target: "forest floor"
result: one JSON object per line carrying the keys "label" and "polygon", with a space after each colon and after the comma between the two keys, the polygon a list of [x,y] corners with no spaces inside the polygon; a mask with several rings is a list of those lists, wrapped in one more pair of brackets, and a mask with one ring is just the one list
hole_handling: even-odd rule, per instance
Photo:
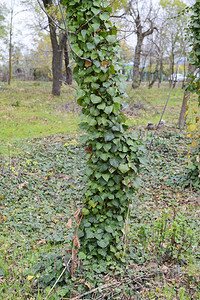
{"label": "forest floor", "polygon": [[[180,110],[183,92],[179,87],[174,90],[165,115],[166,126],[160,130],[154,139],[147,164],[140,174],[140,187],[133,197],[130,207],[130,216],[128,220],[128,229],[125,237],[126,245],[124,262],[120,265],[115,264],[102,273],[99,261],[94,272],[81,272],[81,266],[78,267],[76,277],[70,278],[71,243],[76,225],[74,214],[81,206],[86,180],[84,174],[86,162],[84,147],[81,143],[78,128],[78,109],[73,98],[73,88],[65,87],[61,98],[50,96],[50,83],[22,83],[18,82],[9,88],[5,84],[0,87],[0,237],[0,299],[135,299],[200,299],[200,192],[192,186],[191,178],[187,174],[189,145],[191,141],[186,132],[177,129],[176,124]],[[148,121],[158,122],[169,91],[168,86],[149,90],[144,87],[134,92],[128,91],[129,110],[125,112],[129,117],[128,124],[135,130],[148,148],[153,133],[144,129]],[[58,278],[59,282],[54,286]]]}

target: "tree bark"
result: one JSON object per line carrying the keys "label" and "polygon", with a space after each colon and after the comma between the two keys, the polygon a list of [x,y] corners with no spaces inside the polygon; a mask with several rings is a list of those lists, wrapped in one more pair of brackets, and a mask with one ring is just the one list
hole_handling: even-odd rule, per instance
{"label": "tree bark", "polygon": [[139,87],[139,73],[140,59],[141,51],[143,40],[144,39],[142,34],[138,34],[137,39],[137,44],[135,50],[134,62],[133,71],[133,77],[132,88],[135,89],[138,87]]}
{"label": "tree bark", "polygon": [[71,85],[72,83],[72,71],[70,67],[69,66],[69,54],[68,50],[67,43],[65,43],[64,50],[64,58],[65,62],[66,76],[66,84]]}
{"label": "tree bark", "polygon": [[[179,117],[178,127],[181,129],[184,127],[185,123],[185,114],[187,109],[187,105],[190,98],[190,91],[189,91],[186,89],[184,93],[182,105],[181,110]],[[195,69],[194,65],[190,64],[189,65],[189,74],[193,73]],[[186,81],[188,84],[191,80],[191,78],[188,77]]]}
{"label": "tree bark", "polygon": [[149,89],[153,87],[153,85],[156,81],[158,77],[158,73],[159,63],[159,57],[157,60],[155,72],[154,72],[152,81],[151,82],[148,87]]}
{"label": "tree bark", "polygon": [[[48,17],[48,20],[50,32],[50,36],[52,47],[53,54],[52,61],[52,69],[53,79],[52,90],[52,94],[56,96],[60,96],[61,92],[61,88],[63,79],[62,69],[63,63],[63,54],[65,54],[66,79],[67,82],[70,82],[70,75],[72,81],[72,74],[71,70],[68,66],[69,62],[69,57],[66,44],[67,42],[67,37],[65,33],[60,31],[57,34],[57,30],[56,26],[50,17]],[[43,2],[45,9],[48,9],[53,4],[52,0],[43,0]]]}
{"label": "tree bark", "polygon": [[154,27],[152,22],[151,20],[150,28],[144,32],[142,31],[143,27],[142,28],[141,22],[140,15],[138,14],[135,20],[135,24],[137,29],[136,31],[137,37],[137,44],[135,49],[135,53],[133,71],[133,77],[132,88],[135,89],[139,87],[140,80],[139,76],[139,72],[140,60],[141,52],[143,41],[145,37],[151,35],[156,27]]}
{"label": "tree bark", "polygon": [[12,77],[12,43],[13,27],[13,4],[11,5],[10,20],[9,36],[9,68],[8,81],[8,85],[12,84],[11,83]]}

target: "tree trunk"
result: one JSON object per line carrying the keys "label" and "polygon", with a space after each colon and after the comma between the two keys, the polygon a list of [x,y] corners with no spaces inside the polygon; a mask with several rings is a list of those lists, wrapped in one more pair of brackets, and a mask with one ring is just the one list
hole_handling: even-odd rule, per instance
{"label": "tree trunk", "polygon": [[160,65],[159,78],[158,83],[158,87],[159,89],[162,81],[163,66],[163,54],[160,59]]}
{"label": "tree trunk", "polygon": [[135,50],[134,62],[133,71],[133,77],[132,88],[135,89],[139,87],[139,73],[140,59],[141,51],[143,40],[144,39],[142,35],[140,33],[137,37],[137,44]]}
{"label": "tree trunk", "polygon": [[182,82],[182,89],[184,89],[185,85],[186,72],[186,68],[185,57],[184,60],[184,80]]}
{"label": "tree trunk", "polygon": [[[184,93],[182,105],[181,110],[179,117],[178,127],[181,129],[184,127],[185,123],[185,115],[187,108],[187,104],[190,98],[190,91],[189,91],[186,89]],[[189,64],[189,74],[194,72],[195,68],[193,65]],[[190,83],[189,82],[192,80],[188,77],[186,81],[186,82]]]}
{"label": "tree trunk", "polygon": [[67,43],[65,43],[64,48],[64,59],[65,63],[66,75],[66,84],[71,85],[72,83],[72,71],[70,67],[69,66],[69,54],[68,50]]}
{"label": "tree trunk", "polygon": [[[62,70],[63,52],[63,48],[61,47],[60,46],[57,40],[56,32],[56,28],[55,27],[50,25],[50,35],[53,53],[52,62],[53,83],[52,88],[52,94],[56,96],[60,96],[61,91],[62,79]],[[61,39],[63,34],[62,33],[59,39]]]}
{"label": "tree trunk", "polygon": [[[48,17],[48,20],[50,32],[50,36],[52,47],[53,54],[52,61],[52,71],[53,77],[52,94],[56,96],[60,96],[62,83],[63,79],[62,69],[63,61],[63,53],[66,48],[66,46],[67,38],[65,33],[60,31],[58,35],[56,26],[50,17]],[[68,54],[67,52],[67,56],[65,52],[65,58],[66,74],[70,74],[69,67],[68,68],[69,59]],[[43,0],[43,2],[45,9],[48,9],[52,4],[53,6],[52,0]],[[71,75],[67,75],[68,78]]]}
{"label": "tree trunk", "polygon": [[11,5],[10,20],[9,36],[9,68],[8,81],[8,85],[10,85],[12,78],[12,42],[13,26],[13,5]]}
{"label": "tree trunk", "polygon": [[159,61],[159,57],[157,60],[155,72],[154,71],[152,82],[151,80],[151,84],[150,82],[148,88],[152,88],[154,83],[155,83],[158,77],[158,73]]}

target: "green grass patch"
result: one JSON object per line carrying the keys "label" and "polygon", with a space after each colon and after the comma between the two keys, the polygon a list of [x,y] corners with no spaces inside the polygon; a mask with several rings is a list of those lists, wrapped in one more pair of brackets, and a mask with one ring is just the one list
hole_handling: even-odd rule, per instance
{"label": "green grass patch", "polygon": [[[73,112],[74,100],[73,94],[75,87],[63,87],[63,92],[61,97],[56,97],[51,95],[51,82],[16,82],[9,87],[3,85],[0,89],[1,93],[0,100],[0,151],[5,151],[8,143],[12,144],[16,140],[27,138],[31,138],[59,133],[75,132],[78,128],[79,118],[77,112]],[[66,110],[66,104],[71,104],[71,108]]]}

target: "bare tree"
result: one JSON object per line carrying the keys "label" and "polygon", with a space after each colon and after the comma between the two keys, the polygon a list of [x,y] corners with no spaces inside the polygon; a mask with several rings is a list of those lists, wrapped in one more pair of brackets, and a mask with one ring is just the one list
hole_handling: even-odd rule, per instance
{"label": "bare tree", "polygon": [[[42,0],[45,9],[47,13],[51,41],[53,53],[52,62],[53,83],[52,90],[52,94],[55,95],[59,96],[60,95],[63,76],[62,72],[63,60],[63,55],[64,55],[66,71],[66,82],[69,84],[73,83],[72,82],[72,73],[70,68],[69,67],[69,55],[67,47],[67,37],[65,32],[57,27],[54,16],[55,15],[57,14],[56,9],[59,9],[55,7],[57,6],[53,3],[53,0]],[[54,14],[50,13],[53,6],[55,9]]]}
{"label": "bare tree", "polygon": [[141,57],[142,47],[145,38],[149,36],[153,33],[156,28],[155,23],[156,18],[156,14],[155,10],[151,1],[148,2],[139,0],[131,0],[128,5],[126,9],[126,15],[125,17],[127,22],[132,24],[134,30],[133,30],[136,35],[137,40],[136,43],[134,59],[133,74],[133,81],[132,86],[135,90],[139,85],[140,79],[140,74],[139,70]]}

